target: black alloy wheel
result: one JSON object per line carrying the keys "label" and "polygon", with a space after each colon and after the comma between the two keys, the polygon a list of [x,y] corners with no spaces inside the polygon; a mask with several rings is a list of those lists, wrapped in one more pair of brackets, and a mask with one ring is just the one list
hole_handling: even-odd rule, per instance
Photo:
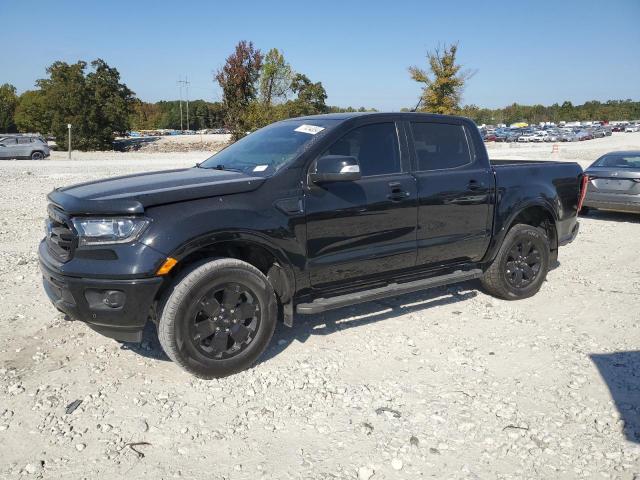
{"label": "black alloy wheel", "polygon": [[193,304],[189,315],[192,319],[190,337],[197,349],[206,356],[215,359],[226,359],[234,356],[246,349],[253,339],[260,325],[261,309],[255,293],[249,288],[236,283],[225,283],[214,287],[201,298]]}
{"label": "black alloy wheel", "polygon": [[533,243],[531,239],[521,238],[511,246],[513,247],[508,252],[507,257],[505,274],[507,282],[515,288],[523,288],[528,286],[535,280],[541,269],[541,257],[540,253]]}
{"label": "black alloy wheel", "polygon": [[481,282],[486,292],[496,297],[508,300],[514,300],[527,298],[537,293],[545,280],[549,267],[551,252],[548,232],[541,228],[526,224],[516,224],[508,231],[496,256],[482,276]]}
{"label": "black alloy wheel", "polygon": [[278,302],[274,291],[265,274],[249,263],[234,258],[219,258],[200,262],[186,267],[171,283],[157,307],[159,340],[167,356],[189,373],[204,379],[218,378],[237,373],[250,367],[264,351],[272,338],[278,317]]}

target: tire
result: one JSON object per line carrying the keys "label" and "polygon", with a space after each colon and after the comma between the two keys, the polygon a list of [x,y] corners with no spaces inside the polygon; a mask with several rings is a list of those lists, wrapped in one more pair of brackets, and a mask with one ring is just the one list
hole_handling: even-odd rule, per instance
{"label": "tire", "polygon": [[34,151],[33,153],[32,151],[31,157],[30,155],[31,160],[43,160],[44,158],[44,156],[43,152],[39,151]]}
{"label": "tire", "polygon": [[277,320],[277,300],[273,289],[266,277],[258,269],[247,263],[236,259],[224,258],[196,264],[177,278],[172,289],[167,292],[159,307],[159,318],[158,333],[160,344],[168,357],[189,373],[204,379],[220,378],[239,372],[251,366],[265,350],[273,335]]}
{"label": "tire", "polygon": [[511,228],[504,239],[497,256],[481,278],[481,283],[488,294],[507,300],[515,300],[527,298],[536,294],[542,286],[548,272],[550,260],[550,252],[549,241],[544,231],[538,228],[524,224],[517,224]]}

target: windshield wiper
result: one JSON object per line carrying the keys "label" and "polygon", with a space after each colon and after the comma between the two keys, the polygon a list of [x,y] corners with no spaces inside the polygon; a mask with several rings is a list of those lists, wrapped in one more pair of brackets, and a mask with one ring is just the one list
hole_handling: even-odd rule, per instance
{"label": "windshield wiper", "polygon": [[243,170],[235,168],[227,167],[226,166],[222,164],[218,164],[213,167],[208,167],[208,168],[227,171],[232,171],[241,173],[245,173]]}

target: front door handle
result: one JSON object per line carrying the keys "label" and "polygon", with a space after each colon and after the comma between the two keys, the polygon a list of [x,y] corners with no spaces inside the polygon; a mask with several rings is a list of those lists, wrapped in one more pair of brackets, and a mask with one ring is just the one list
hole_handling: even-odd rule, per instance
{"label": "front door handle", "polygon": [[387,196],[388,199],[394,202],[398,202],[410,196],[410,193],[402,189],[401,183],[396,182],[389,183],[389,187],[391,191]]}

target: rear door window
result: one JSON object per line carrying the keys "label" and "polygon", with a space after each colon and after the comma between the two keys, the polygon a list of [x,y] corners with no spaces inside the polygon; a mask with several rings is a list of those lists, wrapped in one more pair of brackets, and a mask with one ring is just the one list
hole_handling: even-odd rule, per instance
{"label": "rear door window", "polygon": [[412,122],[411,125],[418,171],[425,171],[457,168],[472,163],[472,158],[463,126],[459,125],[440,123]]}

